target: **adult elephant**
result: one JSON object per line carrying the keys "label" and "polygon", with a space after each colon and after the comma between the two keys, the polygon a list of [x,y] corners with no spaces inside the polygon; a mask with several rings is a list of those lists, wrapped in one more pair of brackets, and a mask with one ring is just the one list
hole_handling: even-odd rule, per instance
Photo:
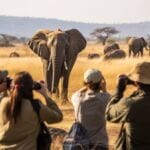
{"label": "adult elephant", "polygon": [[112,43],[114,44],[109,44],[104,47],[104,54],[105,54],[117,49],[121,49],[120,48],[118,43]]}
{"label": "adult elephant", "polygon": [[129,58],[131,55],[131,51],[133,53],[133,57],[135,57],[141,55],[142,58],[143,54],[143,48],[147,48],[145,49],[148,50],[147,43],[143,37],[140,38],[134,37],[132,38],[128,41],[129,51]]}
{"label": "adult elephant", "polygon": [[54,31],[46,30],[41,30],[36,33],[33,36],[28,43],[30,48],[41,57],[42,57],[43,67],[45,78],[45,80],[47,84],[47,88],[50,93],[55,93],[59,98],[59,91],[58,84],[59,86],[59,81],[61,81],[61,90],[60,97],[63,101],[63,103],[67,102],[68,100],[68,86],[70,73],[73,67],[79,52],[83,49],[84,49],[86,45],[86,41],[82,34],[76,29],[66,30],[68,31],[63,31],[59,29],[59,30]]}

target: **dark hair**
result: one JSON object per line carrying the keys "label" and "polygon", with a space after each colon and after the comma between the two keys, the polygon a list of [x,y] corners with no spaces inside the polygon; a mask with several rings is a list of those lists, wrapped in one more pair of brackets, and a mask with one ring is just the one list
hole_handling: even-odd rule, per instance
{"label": "dark hair", "polygon": [[88,83],[84,82],[84,85],[91,89],[91,90],[96,91],[100,91],[101,87],[100,86],[100,82],[94,83],[92,82]]}
{"label": "dark hair", "polygon": [[13,89],[10,94],[10,105],[8,107],[6,115],[8,119],[13,124],[15,124],[18,116],[19,116],[19,115],[21,111],[22,100],[25,99],[33,100],[33,94],[32,90],[33,84],[33,80],[31,76],[28,72],[22,71],[24,72],[20,72],[16,74],[13,81],[14,81],[14,85]]}

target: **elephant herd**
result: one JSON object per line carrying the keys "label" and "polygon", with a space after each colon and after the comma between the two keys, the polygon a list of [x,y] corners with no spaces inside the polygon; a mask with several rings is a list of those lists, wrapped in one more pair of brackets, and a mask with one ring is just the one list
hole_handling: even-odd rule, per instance
{"label": "elephant herd", "polygon": [[[28,44],[31,50],[39,56],[41,57],[43,65],[43,70],[44,76],[46,83],[47,88],[50,94],[51,94],[55,93],[57,97],[63,99],[62,103],[66,103],[68,100],[68,86],[70,74],[73,67],[77,58],[79,52],[83,50],[86,46],[87,42],[83,35],[76,29],[72,29],[64,31],[63,31],[59,29],[53,31],[51,30],[43,29],[38,31],[32,36],[28,42]],[[132,52],[134,57],[139,55],[143,56],[143,51],[144,47],[148,50],[146,41],[142,38],[131,38],[129,41],[129,56],[131,56]],[[121,50],[118,44],[116,43],[109,45],[105,46],[104,51],[104,57],[105,59],[116,58],[123,58],[127,55],[126,54],[123,50]],[[59,81],[61,85],[61,92],[59,89]]]}
{"label": "elephant herd", "polygon": [[[143,56],[143,52],[144,48],[148,51],[149,51],[149,56],[150,54],[150,48],[147,43],[145,39],[143,37],[137,38],[138,37],[133,37],[129,39],[128,44],[129,56],[130,58],[132,54],[134,56],[132,57],[137,57],[141,55],[141,57]],[[104,47],[104,59],[117,58],[122,58],[126,57],[126,53],[122,50],[120,48],[118,44],[116,43],[112,43],[114,44],[109,44]]]}

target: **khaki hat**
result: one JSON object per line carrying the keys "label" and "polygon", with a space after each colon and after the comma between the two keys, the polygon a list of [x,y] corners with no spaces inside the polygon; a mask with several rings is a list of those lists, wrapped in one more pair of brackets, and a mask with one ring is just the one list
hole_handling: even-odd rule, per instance
{"label": "khaki hat", "polygon": [[84,82],[88,83],[93,82],[91,83],[96,83],[100,81],[103,77],[102,73],[98,70],[96,69],[88,69],[84,74]]}
{"label": "khaki hat", "polygon": [[0,81],[4,79],[6,76],[7,78],[8,72],[7,70],[0,70]]}
{"label": "khaki hat", "polygon": [[150,84],[150,62],[141,62],[143,63],[138,63],[131,72],[128,76],[129,79],[135,81],[145,84]]}

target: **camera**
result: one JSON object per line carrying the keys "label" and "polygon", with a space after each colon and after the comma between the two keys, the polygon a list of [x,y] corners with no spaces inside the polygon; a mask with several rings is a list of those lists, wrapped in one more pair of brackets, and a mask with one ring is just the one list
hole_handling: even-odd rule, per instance
{"label": "camera", "polygon": [[135,84],[134,81],[130,80],[127,75],[120,75],[119,78],[127,82],[125,83],[128,85],[134,85]]}
{"label": "camera", "polygon": [[128,78],[127,79],[127,84],[130,85],[134,85],[136,83]]}
{"label": "camera", "polygon": [[42,88],[40,83],[36,81],[34,81],[33,86],[33,90],[40,90]]}
{"label": "camera", "polygon": [[13,78],[12,80],[10,77],[6,77],[6,83],[7,89],[10,89]]}

